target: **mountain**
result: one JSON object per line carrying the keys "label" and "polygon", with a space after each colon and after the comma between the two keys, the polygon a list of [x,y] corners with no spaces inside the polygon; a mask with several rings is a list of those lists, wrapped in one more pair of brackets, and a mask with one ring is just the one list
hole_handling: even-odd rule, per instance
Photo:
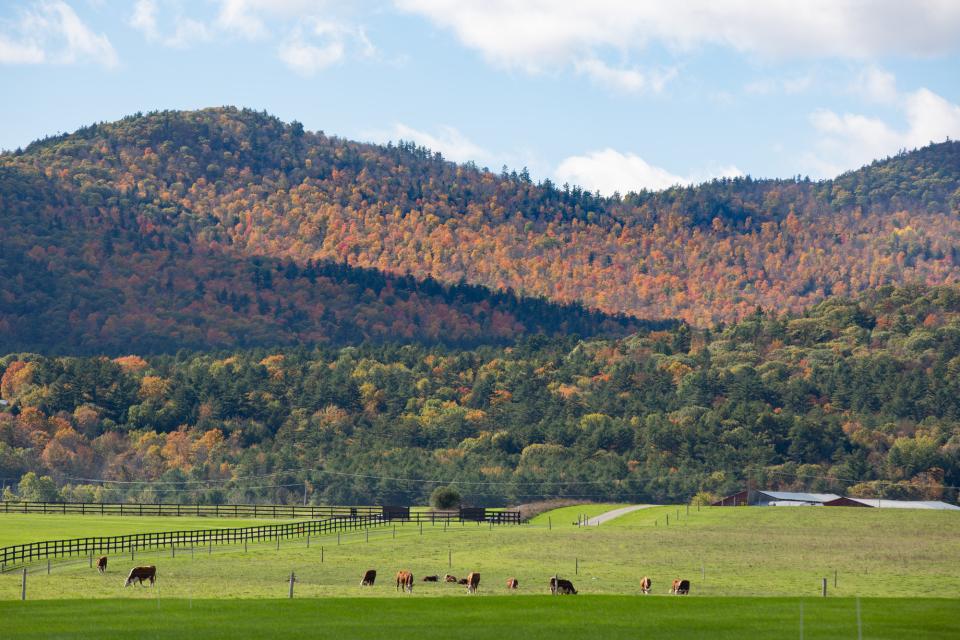
{"label": "mountain", "polygon": [[[574,187],[532,182],[526,173],[499,173],[447,162],[439,155],[409,144],[379,146],[346,141],[250,110],[218,109],[138,115],[35,142],[23,150],[0,155],[0,331],[5,349],[119,350],[133,343],[146,350],[324,341],[443,339],[462,344],[509,340],[530,332],[624,333],[646,325],[628,318],[681,319],[698,327],[747,317],[758,308],[797,312],[831,295],[851,295],[889,283],[955,283],[960,275],[960,142],[946,142],[877,162],[831,181],[723,179],[698,186],[601,198]],[[529,315],[533,297],[550,318]]]}
{"label": "mountain", "polygon": [[[960,477],[960,287],[883,286],[856,300],[831,298],[797,315],[754,314],[722,329],[701,330],[684,325],[614,340],[532,337],[511,345],[458,349],[414,344],[242,350],[110,359],[10,354],[0,360],[0,450],[0,480],[12,486],[26,472],[50,475],[67,499],[300,502],[306,484],[312,500],[330,504],[421,504],[440,481],[456,481],[470,504],[502,505],[555,495],[613,501],[683,502],[699,491],[723,495],[752,482],[758,486],[874,497],[956,500]],[[88,477],[118,482],[89,484]]]}

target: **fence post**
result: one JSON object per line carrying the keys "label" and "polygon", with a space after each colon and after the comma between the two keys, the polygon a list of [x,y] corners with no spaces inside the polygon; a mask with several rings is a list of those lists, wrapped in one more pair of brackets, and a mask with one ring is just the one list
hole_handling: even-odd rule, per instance
{"label": "fence post", "polygon": [[93,566],[93,557],[91,554],[89,557],[88,555],[89,564],[89,568],[92,568]]}
{"label": "fence post", "polygon": [[291,600],[294,596],[295,573],[291,572],[289,582],[289,597]]}
{"label": "fence post", "polygon": [[26,599],[26,592],[27,586],[26,588],[27,578],[27,569],[25,566],[22,571],[21,599],[25,601]]}
{"label": "fence post", "polygon": [[579,563],[578,558],[575,558],[575,575],[579,575]]}
{"label": "fence post", "polygon": [[175,558],[175,549],[176,549],[175,545],[171,545],[171,557],[172,559]]}
{"label": "fence post", "polygon": [[339,531],[338,530],[337,537],[337,544],[340,545],[341,541],[341,535]]}
{"label": "fence post", "polygon": [[308,532],[306,540],[306,546],[309,550],[310,544],[310,533]]}
{"label": "fence post", "polygon": [[47,575],[49,576],[51,573],[51,561],[48,557],[47,562]]}
{"label": "fence post", "polygon": [[276,550],[279,551],[280,549],[280,539],[279,534],[276,541]]}
{"label": "fence post", "polygon": [[823,578],[822,579],[822,596],[825,597],[827,596],[827,578],[825,577]]}
{"label": "fence post", "polygon": [[324,561],[324,548],[325,547],[321,546],[321,563],[325,562]]}

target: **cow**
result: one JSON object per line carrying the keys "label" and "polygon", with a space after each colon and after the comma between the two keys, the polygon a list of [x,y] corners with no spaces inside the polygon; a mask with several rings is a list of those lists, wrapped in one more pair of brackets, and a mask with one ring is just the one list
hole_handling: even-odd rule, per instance
{"label": "cow", "polygon": [[552,577],[550,580],[551,593],[555,595],[559,594],[562,595],[566,594],[575,595],[577,592],[573,585],[569,580]]}
{"label": "cow", "polygon": [[457,579],[457,584],[462,585],[466,585],[469,583],[468,582],[467,578],[462,578],[458,580]]}
{"label": "cow", "polygon": [[376,569],[368,569],[363,576],[360,586],[374,586],[377,574]]}
{"label": "cow", "polygon": [[436,575],[431,575],[429,576],[424,576],[422,579],[423,582],[439,582],[439,577]]}
{"label": "cow", "polygon": [[132,568],[126,580],[125,587],[131,585],[135,580],[139,580],[139,584],[142,585],[145,580],[149,580],[152,587],[154,585],[156,578],[156,566],[140,566]]}
{"label": "cow", "polygon": [[106,570],[108,560],[106,556],[102,556],[97,559],[97,569],[100,574],[104,574]]}
{"label": "cow", "polygon": [[454,584],[458,582],[458,578],[455,576],[448,574],[447,573],[444,577],[444,582],[449,583],[454,583]]}
{"label": "cow", "polygon": [[680,595],[685,595],[689,594],[690,584],[689,580],[674,579],[670,593]]}
{"label": "cow", "polygon": [[652,583],[651,579],[645,575],[640,582],[640,589],[643,594],[649,594],[651,589]]}
{"label": "cow", "polygon": [[518,589],[519,583],[517,579],[515,578],[509,578],[506,583],[508,589],[510,590],[514,590]]}
{"label": "cow", "polygon": [[476,572],[470,572],[467,577],[467,589],[468,593],[475,593],[478,588],[480,580],[480,574]]}
{"label": "cow", "polygon": [[405,590],[412,593],[413,589],[414,577],[412,573],[405,570],[400,570],[396,576],[396,589],[401,590]]}

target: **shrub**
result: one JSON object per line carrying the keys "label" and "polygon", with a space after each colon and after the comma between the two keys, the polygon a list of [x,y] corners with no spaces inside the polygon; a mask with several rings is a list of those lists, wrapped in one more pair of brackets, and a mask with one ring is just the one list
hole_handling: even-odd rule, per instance
{"label": "shrub", "polygon": [[446,487],[437,487],[432,493],[430,499],[431,506],[436,509],[451,509],[459,507],[461,503],[462,497],[459,491],[455,487],[450,486]]}

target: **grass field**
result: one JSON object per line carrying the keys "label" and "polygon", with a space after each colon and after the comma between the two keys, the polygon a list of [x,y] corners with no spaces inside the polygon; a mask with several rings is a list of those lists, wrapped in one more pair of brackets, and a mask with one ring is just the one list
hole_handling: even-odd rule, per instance
{"label": "grass field", "polygon": [[[832,508],[717,508],[677,515],[677,507],[657,507],[632,513],[598,527],[575,527],[576,513],[587,512],[582,505],[551,516],[552,530],[541,523],[519,526],[425,526],[423,532],[411,525],[373,530],[368,541],[364,532],[344,535],[339,546],[336,535],[313,538],[309,550],[305,540],[283,541],[279,551],[274,544],[251,545],[245,554],[242,546],[214,547],[208,556],[207,549],[179,550],[173,559],[169,550],[137,554],[136,564],[156,563],[164,598],[273,598],[286,596],[289,572],[298,574],[297,595],[305,597],[333,596],[400,597],[389,583],[397,569],[410,569],[418,579],[425,574],[481,572],[481,597],[507,594],[503,584],[509,576],[520,579],[520,594],[545,593],[549,576],[556,574],[572,579],[582,594],[637,594],[640,575],[653,577],[655,594],[664,594],[675,576],[691,579],[693,596],[773,596],[812,597],[818,595],[822,577],[828,577],[830,596],[891,597],[926,595],[960,599],[960,534],[960,516],[951,512]],[[45,565],[35,565],[28,586],[28,599],[95,598],[154,598],[149,589],[122,589],[123,579],[131,564],[128,556],[113,557],[106,577],[90,571],[82,559],[72,564],[55,564],[49,577]],[[32,539],[56,537],[42,534],[74,527],[84,535],[96,532],[99,516],[32,516]],[[416,596],[463,595],[461,586],[417,582]],[[20,575],[0,574],[0,600],[17,599],[20,593]],[[361,591],[357,585],[362,571],[376,567],[380,575],[377,587]],[[119,524],[137,530],[155,530],[158,523],[129,517]],[[196,520],[165,518],[160,523],[172,529],[197,524]],[[0,515],[0,529],[6,536],[10,524],[22,527],[24,521]],[[225,521],[200,521],[202,526]]]}
{"label": "grass field", "polygon": [[205,517],[152,517],[81,515],[25,514],[0,514],[0,547],[46,540],[132,534],[133,533],[256,526],[292,522],[284,519],[240,519]]}
{"label": "grass field", "polygon": [[[576,596],[505,598],[420,599],[413,597],[385,599],[175,600],[148,601],[104,600],[91,603],[77,600],[16,603],[0,602],[4,638],[17,639],[145,637],[158,640],[188,637],[192,640],[223,638],[379,638],[429,640],[435,638],[512,638],[537,639],[578,638],[631,639],[640,638],[703,639],[788,638],[822,639],[857,638],[857,602],[852,599],[740,598],[669,598],[609,596]],[[960,638],[960,622],[955,601],[938,599],[864,599],[859,602],[863,639]]]}

